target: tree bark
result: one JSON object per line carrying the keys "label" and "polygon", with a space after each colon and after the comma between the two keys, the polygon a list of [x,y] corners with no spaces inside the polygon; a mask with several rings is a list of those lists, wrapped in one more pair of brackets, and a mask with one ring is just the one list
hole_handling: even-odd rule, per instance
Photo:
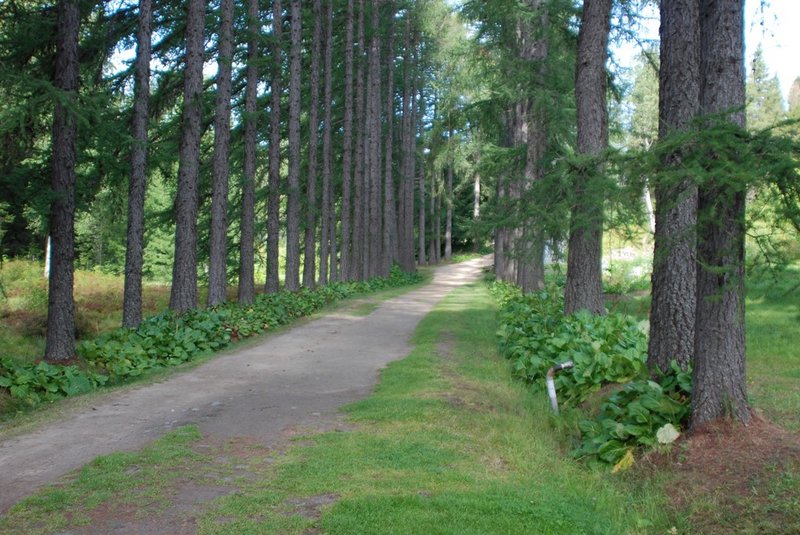
{"label": "tree bark", "polygon": [[418,265],[425,265],[429,263],[426,257],[425,246],[426,248],[426,213],[425,184],[425,165],[423,160],[420,166],[419,175],[419,197],[418,220]]}
{"label": "tree bark", "polygon": [[[48,306],[45,359],[51,362],[67,361],[75,356],[75,312],[73,292],[74,270],[74,238],[76,141],[77,125],[74,113],[62,100],[57,100],[54,112],[52,136],[52,171],[51,184],[53,199],[50,207],[49,228],[51,243],[51,260],[48,287]],[[54,82],[56,89],[63,94],[69,105],[76,104],[79,80],[78,48],[79,30],[79,12],[77,0],[60,0],[57,7],[56,63]]]}
{"label": "tree bark", "polygon": [[254,266],[255,186],[257,134],[256,108],[257,104],[259,28],[259,11],[258,0],[248,0],[248,60],[245,96],[244,156],[242,186],[241,229],[238,303],[243,306],[252,305],[255,295]]}
{"label": "tree bark", "polygon": [[439,188],[437,188],[436,197],[435,216],[433,222],[435,232],[434,236],[435,250],[435,263],[438,264],[441,262],[442,250],[442,207],[442,193]]}
{"label": "tree bark", "polygon": [[150,79],[150,71],[152,24],[152,0],[140,0],[138,21],[133,114],[132,127],[131,175],[129,184],[128,203],[126,262],[123,301],[123,327],[134,328],[139,326],[142,320],[142,279],[144,244],[144,209],[147,175],[147,156]]}
{"label": "tree bark", "polygon": [[285,289],[289,291],[297,291],[299,287],[300,250],[299,245],[299,239],[300,163],[301,154],[300,137],[301,63],[302,33],[302,13],[300,0],[291,0],[291,38],[290,61],[289,114],[289,163],[288,176],[286,254]]}
{"label": "tree bark", "polygon": [[[452,256],[452,230],[453,208],[453,174],[454,158],[451,152],[450,159],[447,169],[446,198],[445,202],[446,206],[445,229],[445,251],[444,256],[447,261],[451,260]],[[453,130],[450,128],[448,141],[452,143]],[[451,146],[450,149],[452,151],[455,148]]]}
{"label": "tree bark", "polygon": [[365,8],[364,0],[359,0],[359,7],[357,29],[358,53],[357,58],[355,100],[355,126],[356,130],[354,154],[354,194],[351,264],[350,280],[362,280],[365,274],[363,269],[365,236],[364,219],[365,210],[364,203],[365,141],[365,115],[364,58],[364,12]]}
{"label": "tree bark", "polygon": [[380,90],[380,21],[378,0],[371,0],[372,33],[370,41],[369,64],[369,76],[370,84],[368,122],[369,150],[368,191],[369,206],[368,229],[368,278],[388,275],[388,270],[384,273],[382,269],[383,220],[382,211],[381,135]]}
{"label": "tree bark", "polygon": [[[658,180],[655,185],[655,225],[648,365],[653,370],[667,371],[672,360],[676,360],[682,369],[687,369],[694,355],[696,296],[696,230],[697,188],[691,176],[675,184],[669,184]],[[700,57],[699,0],[661,0],[661,44],[659,81],[659,135],[662,139],[674,133],[688,130],[699,113],[700,99]],[[682,164],[680,154],[668,155],[663,165],[672,168],[680,168]]]}
{"label": "tree bark", "polygon": [[[414,113],[413,109],[415,92],[412,86],[412,79],[411,72],[413,64],[413,57],[411,35],[411,18],[408,12],[406,16],[404,42],[403,81],[402,122],[401,128],[402,136],[402,156],[399,212],[398,216],[399,242],[399,261],[402,269],[409,272],[415,270],[413,237],[414,223],[413,219],[415,168],[415,151],[412,146],[415,135]],[[424,262],[424,254],[419,257]],[[423,243],[421,251],[425,252]]]}
{"label": "tree bark", "polygon": [[204,51],[205,2],[201,0],[189,0],[187,11],[186,42],[186,62],[184,80],[184,99],[179,163],[178,188],[175,205],[176,215],[176,233],[170,304],[170,309],[179,314],[197,307],[197,234],[198,186],[200,155],[203,55]]}
{"label": "tree bark", "polygon": [[381,272],[384,276],[388,275],[392,263],[399,260],[396,198],[393,171],[394,157],[393,121],[395,112],[394,76],[394,26],[395,8],[393,0],[389,0],[384,3],[387,7],[387,41],[385,61],[386,65],[386,108],[385,113],[386,121],[384,174],[383,191],[383,236]]}
{"label": "tree bark", "polygon": [[354,0],[348,0],[345,36],[345,73],[343,133],[342,164],[342,193],[341,216],[341,246],[340,250],[341,260],[340,272],[342,280],[353,280],[352,266],[351,238],[353,229],[352,204],[351,200],[353,185],[352,159],[353,149],[352,145],[353,115],[353,67],[354,53],[353,48]]}
{"label": "tree bark", "polygon": [[272,0],[272,32],[273,44],[272,57],[270,127],[268,193],[267,244],[267,269],[265,291],[270,294],[279,291],[279,243],[280,221],[280,173],[281,109],[282,41],[282,0]]}
{"label": "tree bark", "polygon": [[[595,314],[605,314],[602,285],[603,194],[601,189],[603,166],[592,162],[575,177],[575,200],[570,220],[567,277],[564,293],[564,313],[568,314],[584,309]],[[578,152],[581,156],[597,156],[608,148],[608,112],[606,100],[607,84],[606,65],[612,1],[608,0],[585,0],[583,10],[583,18],[579,32],[576,77],[576,88]]]}
{"label": "tree bark", "polygon": [[[334,267],[336,262],[335,253],[331,256],[331,245],[335,243],[336,238],[334,214],[334,198],[333,183],[331,179],[332,165],[332,148],[331,144],[332,128],[332,107],[333,103],[332,86],[333,12],[333,1],[329,0],[326,4],[325,11],[324,66],[324,79],[323,100],[324,104],[323,131],[323,162],[322,185],[322,207],[321,222],[319,283],[323,285],[328,283],[329,277],[328,265],[329,261]],[[331,269],[330,274],[331,280],[335,280],[335,271]]]}
{"label": "tree bark", "polygon": [[[745,423],[750,417],[746,388],[745,357],[744,245],[745,221],[745,188],[729,184],[721,174],[726,171],[712,168],[712,174],[701,185],[698,192],[698,236],[697,303],[695,330],[695,358],[693,370],[692,427],[696,429],[714,420],[725,417]],[[701,79],[700,94],[701,110],[704,115],[727,114],[727,120],[742,128],[745,124],[745,89],[743,27],[744,0],[719,1],[701,0],[700,21],[701,51]]]}
{"label": "tree bark", "polygon": [[207,304],[211,307],[224,303],[227,299],[227,227],[228,193],[230,141],[231,91],[231,78],[233,46],[233,0],[222,0],[220,6],[221,22],[218,40],[218,70],[216,82],[217,90],[215,110],[212,195],[211,206],[210,251],[209,260],[209,282]]}
{"label": "tree bark", "polygon": [[317,150],[319,95],[319,70],[322,42],[322,11],[321,0],[313,0],[314,22],[310,84],[308,155],[308,171],[306,195],[307,199],[306,225],[304,240],[304,259],[303,286],[307,288],[314,288],[316,276],[316,251],[315,242],[316,232],[317,198],[316,188],[317,180]]}

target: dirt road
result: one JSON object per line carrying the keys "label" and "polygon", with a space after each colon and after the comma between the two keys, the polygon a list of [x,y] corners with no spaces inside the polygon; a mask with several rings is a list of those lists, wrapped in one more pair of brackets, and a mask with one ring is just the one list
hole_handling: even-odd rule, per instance
{"label": "dirt road", "polygon": [[35,431],[11,438],[0,436],[0,513],[44,484],[54,481],[98,456],[116,451],[135,450],[177,427],[196,423],[205,435],[222,438],[251,437],[269,446],[277,441],[283,430],[295,426],[315,425],[333,419],[339,407],[369,394],[376,382],[379,370],[391,361],[406,356],[410,351],[409,340],[419,320],[454,287],[476,279],[489,260],[485,258],[437,268],[433,281],[424,287],[384,302],[367,316],[335,312],[264,339],[263,343],[223,355],[196,368],[153,384],[138,386],[99,397],[88,409],[74,410],[59,421],[43,425]]}

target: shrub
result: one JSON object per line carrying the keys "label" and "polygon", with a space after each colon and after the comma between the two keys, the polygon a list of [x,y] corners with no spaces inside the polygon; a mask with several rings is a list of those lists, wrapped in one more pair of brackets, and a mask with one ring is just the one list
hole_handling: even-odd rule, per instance
{"label": "shrub", "polygon": [[43,361],[36,364],[18,363],[8,358],[0,358],[0,387],[7,389],[12,397],[21,400],[30,405],[34,405],[44,402],[50,402],[65,397],[88,392],[105,383],[107,379],[105,376],[81,369],[74,365],[64,366],[52,365]]}
{"label": "shrub", "polygon": [[149,371],[186,362],[229,345],[237,339],[254,335],[314,312],[335,300],[363,293],[420,282],[423,278],[417,273],[404,273],[395,267],[388,278],[378,278],[363,282],[334,283],[312,290],[259,295],[253,305],[244,308],[232,303],[206,310],[193,310],[178,316],[169,311],[148,318],[136,329],[121,328],[78,345],[78,354],[93,368],[87,371],[76,366],[59,366],[41,362],[37,364],[16,362],[8,358],[0,359],[0,388],[6,388],[12,397],[23,400],[32,405],[91,390],[107,382],[120,384]]}
{"label": "shrub", "polygon": [[690,411],[691,371],[682,371],[673,360],[669,373],[660,376],[657,381],[649,380],[639,380],[630,382],[621,390],[613,394],[601,405],[597,417],[580,421],[581,443],[573,452],[573,456],[612,464],[619,463],[627,457],[632,460],[633,451],[638,448],[650,449],[659,445],[672,443]]}
{"label": "shrub", "polygon": [[511,361],[513,372],[530,383],[542,385],[548,368],[571,359],[575,366],[559,373],[555,382],[559,397],[564,404],[574,406],[585,400],[588,395],[608,383],[622,383],[646,375],[646,360],[647,338],[642,326],[630,317],[617,314],[599,316],[583,311],[564,317],[562,299],[554,289],[527,295],[501,288],[494,291],[501,299],[500,327],[498,333],[502,354]]}

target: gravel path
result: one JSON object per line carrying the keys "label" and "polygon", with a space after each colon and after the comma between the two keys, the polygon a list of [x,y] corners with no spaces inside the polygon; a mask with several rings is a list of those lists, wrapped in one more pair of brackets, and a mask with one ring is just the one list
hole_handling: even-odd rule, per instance
{"label": "gravel path", "polygon": [[213,438],[249,437],[269,446],[275,444],[284,430],[298,426],[317,426],[334,418],[339,407],[368,395],[376,383],[379,371],[389,362],[406,356],[410,351],[409,340],[419,321],[453,288],[477,279],[490,259],[481,259],[437,268],[433,281],[424,287],[384,302],[367,317],[335,312],[266,338],[263,342],[222,356],[193,369],[153,384],[137,386],[98,397],[91,407],[73,410],[57,422],[44,424],[35,431],[9,438],[0,434],[0,513],[42,485],[53,481],[99,456],[113,452],[136,450],[180,425],[197,424],[203,434]]}

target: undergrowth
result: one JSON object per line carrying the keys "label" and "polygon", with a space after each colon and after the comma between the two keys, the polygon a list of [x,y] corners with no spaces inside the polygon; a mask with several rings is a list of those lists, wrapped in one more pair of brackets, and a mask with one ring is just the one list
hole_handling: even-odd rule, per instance
{"label": "undergrowth", "polygon": [[647,358],[647,323],[622,314],[593,315],[583,311],[564,316],[561,294],[554,289],[523,295],[516,286],[496,281],[490,288],[501,305],[498,334],[501,353],[510,360],[513,373],[536,388],[543,389],[548,369],[570,360],[574,365],[557,373],[555,383],[558,400],[566,407],[579,407],[593,393],[605,386],[614,384],[625,385],[601,403],[598,411],[578,423],[581,438],[572,455],[589,461],[614,464],[618,470],[632,464],[635,451],[673,442],[689,412],[690,381],[691,373],[682,371],[676,366],[667,374],[654,380],[648,377]]}
{"label": "undergrowth", "polygon": [[225,348],[240,339],[253,336],[312,313],[333,301],[357,295],[420,282],[423,276],[415,273],[405,273],[395,267],[388,278],[375,278],[368,281],[341,283],[337,282],[311,290],[258,295],[253,305],[245,307],[232,303],[206,310],[193,310],[178,316],[169,311],[148,318],[136,329],[121,328],[77,345],[78,363],[65,366],[54,365],[43,362],[27,362],[7,357],[0,358],[0,391],[5,390],[13,398],[26,405],[31,406],[90,391],[105,384],[117,384],[127,382],[147,372],[187,362],[205,354]]}

